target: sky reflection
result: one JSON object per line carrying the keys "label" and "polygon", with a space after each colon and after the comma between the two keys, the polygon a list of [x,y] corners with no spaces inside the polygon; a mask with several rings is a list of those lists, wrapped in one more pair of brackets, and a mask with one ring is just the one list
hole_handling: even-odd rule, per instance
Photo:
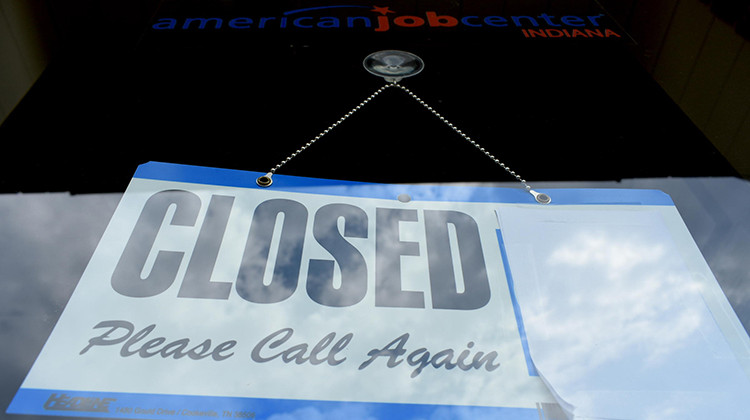
{"label": "sky reflection", "polygon": [[[525,320],[542,325],[545,338],[561,342],[549,359],[551,372],[558,372],[565,382],[575,383],[574,379],[592,372],[596,374],[593,385],[576,393],[583,406],[595,407],[602,400],[616,408],[622,404],[608,400],[601,384],[615,376],[631,398],[652,403],[640,419],[699,418],[692,407],[701,402],[695,391],[702,392],[704,400],[729,406],[736,393],[726,388],[737,381],[737,369],[714,370],[699,361],[728,354],[724,343],[712,335],[712,321],[689,303],[699,298],[699,280],[683,267],[671,248],[660,242],[657,230],[624,228],[617,232],[617,242],[610,239],[611,233],[591,229],[564,233],[563,246],[554,246],[551,238],[538,274],[549,272],[560,278],[560,289],[537,290],[536,305],[543,309]],[[0,400],[6,407],[44,344],[99,241],[121,195],[22,194],[0,196],[0,262],[3,292],[0,296],[0,338],[5,345],[0,355],[0,371],[4,372]],[[535,188],[560,187],[607,187],[658,188],[668,192],[745,327],[750,323],[750,273],[745,266],[750,250],[750,184],[740,179],[699,179],[628,180],[618,183],[535,184]],[[627,369],[613,373],[602,368],[628,351],[637,355]],[[477,413],[447,408],[429,418],[476,418]],[[368,419],[373,414],[366,412],[342,412],[308,413],[313,418],[333,418],[337,415]],[[603,283],[576,287],[581,270],[593,270]],[[678,384],[685,391],[666,396],[651,392],[655,387]],[[640,381],[650,370],[665,369],[668,374],[645,385]],[[329,312],[319,312],[309,322],[330,322]],[[712,412],[711,418],[735,418],[731,412]],[[591,330],[591,336],[571,337],[570,331]],[[349,239],[354,243],[367,242],[373,247],[373,237]],[[655,260],[672,261],[672,266],[652,267]],[[241,251],[245,245],[245,235],[235,239]],[[551,305],[553,297],[569,309]],[[221,273],[231,280],[236,279],[236,273]],[[590,357],[580,356],[593,349],[597,351]],[[302,287],[294,293],[306,298]],[[285,320],[268,320],[283,326]],[[335,271],[337,282],[342,273]],[[597,287],[606,283],[608,290]],[[323,254],[310,257],[329,258]],[[419,290],[429,290],[424,283]]]}
{"label": "sky reflection", "polygon": [[[564,401],[572,405],[577,416],[625,419],[643,419],[660,412],[661,419],[708,418],[737,418],[728,414],[729,410],[750,407],[741,398],[722,406],[716,402],[729,395],[737,397],[750,394],[750,384],[716,322],[701,293],[708,283],[700,283],[685,264],[684,251],[672,238],[659,212],[605,210],[525,210],[500,210],[505,239],[517,294],[523,315],[532,358],[539,372]],[[540,235],[528,235],[533,230]]]}

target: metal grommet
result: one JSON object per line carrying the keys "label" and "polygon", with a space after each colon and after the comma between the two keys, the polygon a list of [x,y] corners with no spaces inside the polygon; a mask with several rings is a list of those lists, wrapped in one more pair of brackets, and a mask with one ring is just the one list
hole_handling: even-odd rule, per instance
{"label": "metal grommet", "polygon": [[256,179],[256,184],[261,187],[268,187],[273,183],[272,176],[270,173]]}
{"label": "metal grommet", "polygon": [[548,204],[551,202],[551,198],[546,194],[543,193],[539,194],[535,197],[536,201],[540,203],[541,204]]}
{"label": "metal grommet", "polygon": [[551,197],[548,195],[544,193],[539,193],[533,190],[529,190],[529,194],[530,192],[534,197],[537,202],[541,204],[549,204],[551,201]]}

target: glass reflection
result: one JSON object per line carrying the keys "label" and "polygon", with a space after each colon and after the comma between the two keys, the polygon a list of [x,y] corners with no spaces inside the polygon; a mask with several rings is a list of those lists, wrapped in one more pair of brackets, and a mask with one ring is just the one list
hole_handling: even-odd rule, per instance
{"label": "glass reflection", "polygon": [[[724,326],[723,316],[710,301],[712,283],[688,267],[689,251],[674,241],[661,217],[669,217],[656,211],[597,210],[521,211],[501,210],[514,283],[523,314],[532,358],[540,374],[577,416],[625,419],[661,419],[706,418],[738,418],[737,413],[750,409],[745,397],[750,393],[750,380],[727,341],[735,340]],[[531,231],[539,232],[538,239],[529,238]],[[746,349],[738,357],[747,358]]]}
{"label": "glass reflection", "polygon": [[3,291],[0,295],[0,340],[3,344],[3,349],[0,353],[0,369],[3,373],[0,383],[0,403],[3,407],[2,416],[7,416],[4,411],[39,353],[83,272],[120,198],[121,194],[79,195],[57,194],[32,194],[0,195],[0,262]]}
{"label": "glass reflection", "polygon": [[[3,292],[0,297],[0,338],[5,345],[0,357],[0,370],[4,372],[0,401],[7,406],[37,356],[77,283],[120,199],[120,194],[86,195],[51,194],[0,195],[0,263],[3,279]],[[634,231],[623,231],[617,243],[607,246],[600,232],[586,231],[569,238],[566,247],[551,250],[546,265],[558,272],[574,272],[585,262],[589,266],[600,266],[599,273],[617,292],[613,301],[609,295],[597,294],[597,289],[585,289],[569,295],[569,302],[578,308],[590,329],[597,332],[598,341],[575,341],[573,350],[595,348],[602,350],[585,365],[566,365],[565,359],[574,355],[559,350],[556,361],[567,379],[572,379],[584,372],[598,371],[604,363],[644,341],[654,343],[646,348],[638,348],[642,367],[658,365],[668,354],[700,344],[714,352],[706,357],[720,355],[723,350],[705,333],[707,320],[684,303],[698,296],[694,280],[647,268],[649,261],[670,255],[668,250],[649,238],[648,231],[639,236]],[[599,182],[583,183],[536,183],[534,188],[656,188],[669,193],[711,268],[745,327],[750,324],[750,274],[745,265],[746,256],[750,254],[750,187],[746,181],[730,178],[710,179],[675,179],[627,180],[620,183]],[[365,406],[351,406],[326,409],[311,406],[278,413],[276,419],[309,418],[386,418],[381,411]],[[554,312],[549,307],[538,315],[550,328],[545,332],[552,337],[575,327],[569,313]],[[448,407],[414,417],[428,419],[481,418],[488,414],[479,410]],[[675,323],[655,329],[647,326],[652,321],[658,321],[666,313],[674,315]],[[421,194],[412,194],[412,202],[431,198],[431,187],[425,185]],[[623,314],[613,314],[602,310],[624,304],[630,309]],[[329,320],[329,311],[311,315],[311,323]],[[639,371],[634,369],[620,375],[625,382],[637,379]],[[709,379],[718,378],[707,374],[706,389],[721,389]],[[488,187],[499,186],[517,188],[515,184],[481,184]],[[636,284],[624,280],[631,277],[643,278],[643,282]],[[369,238],[356,237],[350,240],[375,241],[371,231]],[[700,363],[691,363],[693,374],[701,369]],[[342,195],[350,195],[349,186],[342,186]],[[665,414],[653,411],[655,418],[669,418]],[[393,187],[394,199],[403,191]],[[594,311],[601,311],[605,316],[589,316]],[[295,293],[308,295],[301,286]],[[347,228],[340,226],[339,230],[345,237]],[[340,281],[341,272],[335,271],[335,277]],[[728,371],[722,380],[735,374]],[[676,289],[671,286],[677,283],[684,286]],[[466,342],[456,345],[460,351]],[[664,409],[673,407],[665,401]]]}

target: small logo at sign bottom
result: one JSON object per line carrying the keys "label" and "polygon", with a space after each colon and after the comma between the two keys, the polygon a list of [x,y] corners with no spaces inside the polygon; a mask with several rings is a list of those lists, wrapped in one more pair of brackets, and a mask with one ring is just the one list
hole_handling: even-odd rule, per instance
{"label": "small logo at sign bottom", "polygon": [[64,393],[58,394],[53,392],[43,406],[47,410],[70,411],[95,412],[109,412],[109,404],[117,400],[114,398],[78,397],[70,396]]}

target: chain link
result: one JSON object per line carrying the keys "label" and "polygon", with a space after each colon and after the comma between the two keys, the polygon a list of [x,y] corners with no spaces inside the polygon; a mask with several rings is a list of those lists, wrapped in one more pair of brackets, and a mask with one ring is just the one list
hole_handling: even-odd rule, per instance
{"label": "chain link", "polygon": [[363,107],[382,92],[392,86],[389,84],[381,87],[369,96],[334,123],[294,152],[269,171],[269,174],[274,174],[278,169],[300,153],[311,146],[326,134],[339,125],[357,111]]}
{"label": "chain link", "polygon": [[410,96],[458,134],[489,158],[523,185],[526,191],[532,194],[539,203],[546,204],[551,201],[548,195],[534,191],[528,183],[522,177],[512,170],[469,136],[459,129],[409,89],[394,81],[382,86],[334,123],[294,152],[274,167],[265,175],[258,179],[258,185],[266,187],[272,183],[272,175],[281,167],[306,149],[311,146],[326,134],[339,125],[357,111],[363,107],[386,89],[393,87],[397,87]]}
{"label": "chain link", "polygon": [[532,189],[523,178],[514,171],[513,171],[483,147],[449,121],[409,89],[397,83],[392,83],[391,85],[399,88],[409,95],[423,106],[449,127],[484,154],[517,180],[519,182],[524,185],[526,191],[530,191]]}

